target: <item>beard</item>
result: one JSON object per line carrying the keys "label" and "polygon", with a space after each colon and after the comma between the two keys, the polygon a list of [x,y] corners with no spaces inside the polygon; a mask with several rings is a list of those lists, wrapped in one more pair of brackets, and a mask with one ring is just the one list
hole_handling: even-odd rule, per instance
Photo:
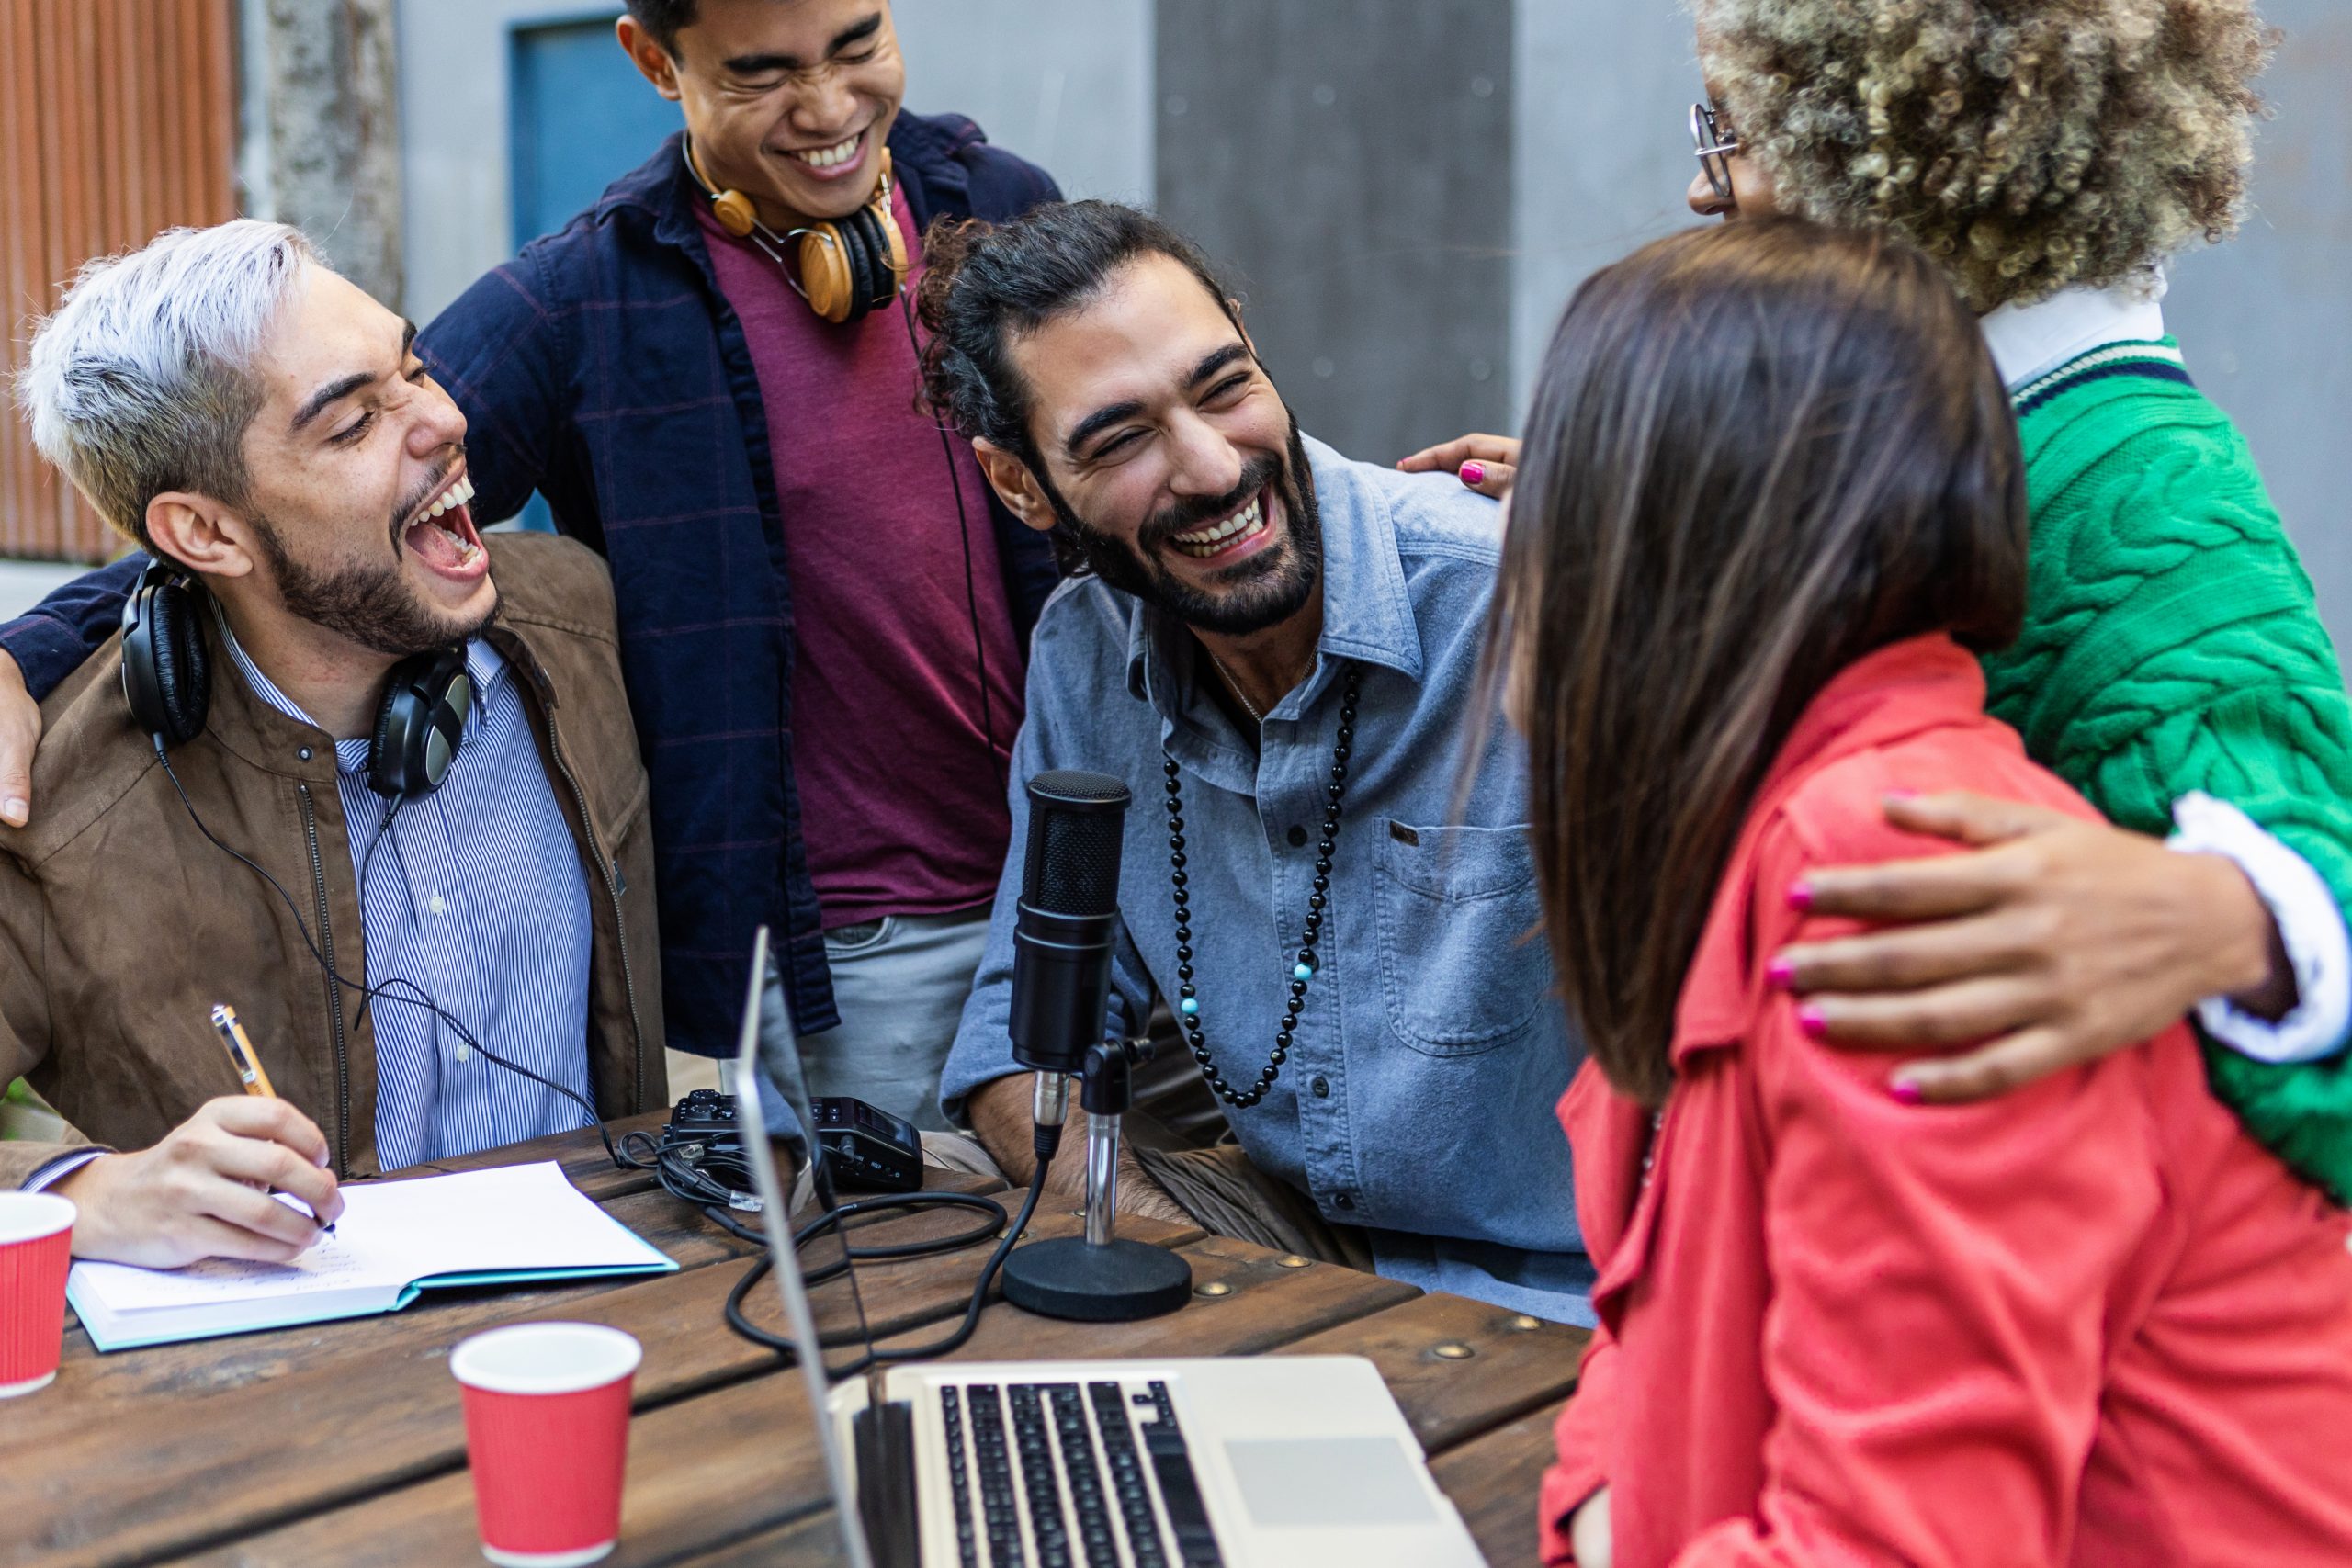
{"label": "beard", "polygon": [[350,641],[394,659],[463,646],[496,618],[498,601],[478,615],[447,615],[435,610],[405,578],[397,558],[318,569],[298,558],[288,549],[277,528],[264,516],[252,517],[259,547],[266,558],[288,612]]}
{"label": "beard", "polygon": [[[1228,637],[1247,637],[1281,624],[1303,609],[1319,587],[1322,556],[1319,514],[1299,426],[1293,416],[1284,456],[1261,455],[1247,466],[1239,484],[1227,495],[1181,503],[1152,515],[1131,542],[1080,519],[1054,484],[1040,474],[1040,485],[1057,516],[1059,536],[1082,565],[1109,585],[1152,605],[1193,627]],[[1159,559],[1158,550],[1174,536],[1231,514],[1270,483],[1285,518],[1286,536],[1279,544],[1215,575],[1220,586],[1211,591],[1176,578]]]}

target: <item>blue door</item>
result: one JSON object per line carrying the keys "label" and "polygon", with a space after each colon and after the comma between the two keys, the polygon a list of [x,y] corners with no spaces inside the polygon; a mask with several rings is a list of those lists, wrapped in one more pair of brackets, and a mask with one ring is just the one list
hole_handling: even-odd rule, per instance
{"label": "blue door", "polygon": [[[642,164],[684,122],[677,106],[661,96],[636,69],[615,39],[614,21],[622,12],[617,4],[597,13],[561,22],[515,27],[511,32],[509,100],[513,239],[516,249],[537,236],[554,231],[593,203],[614,179]],[[519,519],[525,528],[552,529],[553,522],[545,500],[535,494]]]}
{"label": "blue door", "polygon": [[516,246],[556,230],[595,200],[611,181],[644,162],[662,140],[682,127],[681,112],[642,78],[615,40],[614,23],[623,8],[615,5],[599,15],[556,24],[515,27],[512,33],[510,97],[514,241]]}

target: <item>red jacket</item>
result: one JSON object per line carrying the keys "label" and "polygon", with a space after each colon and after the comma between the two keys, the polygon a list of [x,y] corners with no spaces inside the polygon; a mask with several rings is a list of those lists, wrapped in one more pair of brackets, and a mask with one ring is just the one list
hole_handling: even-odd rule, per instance
{"label": "red jacket", "polygon": [[1579,1218],[1600,1272],[1593,1300],[1601,1321],[1541,1495],[1545,1562],[1572,1563],[1566,1516],[1609,1484],[1617,1568],[1707,1564],[2352,1564],[2352,1265],[2346,1217],[2252,1142],[2206,1089],[2198,1048],[2186,1028],[1981,1105],[1904,1107],[1885,1089],[1895,1058],[1812,1043],[1762,974],[1779,947],[1846,929],[1789,909],[1785,889],[1809,868],[1949,852],[1888,826],[1880,806],[1888,792],[1963,789],[2094,815],[1984,711],[1977,662],[1939,636],[1882,649],[1845,671],[1809,706],[1769,774],[1730,859],[1681,995],[1672,1046],[1678,1081],[1657,1126],[1587,1066],[1560,1104],[1575,1155]]}

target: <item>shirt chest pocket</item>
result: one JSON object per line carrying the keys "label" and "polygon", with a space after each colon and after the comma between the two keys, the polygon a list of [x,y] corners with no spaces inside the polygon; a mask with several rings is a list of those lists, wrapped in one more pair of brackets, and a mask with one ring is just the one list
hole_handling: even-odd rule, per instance
{"label": "shirt chest pocket", "polygon": [[1541,908],[1524,828],[1419,827],[1384,819],[1379,825],[1375,896],[1378,953],[1388,1024],[1405,1044],[1431,1055],[1465,1055],[1498,1048],[1525,1032],[1545,1002],[1550,985],[1549,962],[1540,936]]}

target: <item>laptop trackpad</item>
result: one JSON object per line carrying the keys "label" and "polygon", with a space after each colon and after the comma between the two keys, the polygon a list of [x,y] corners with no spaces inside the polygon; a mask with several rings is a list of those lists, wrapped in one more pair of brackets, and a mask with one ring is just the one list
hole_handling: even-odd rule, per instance
{"label": "laptop trackpad", "polygon": [[1330,1438],[1308,1439],[1232,1439],[1224,1444],[1253,1524],[1267,1528],[1426,1524],[1435,1517],[1411,1459],[1395,1438]]}

